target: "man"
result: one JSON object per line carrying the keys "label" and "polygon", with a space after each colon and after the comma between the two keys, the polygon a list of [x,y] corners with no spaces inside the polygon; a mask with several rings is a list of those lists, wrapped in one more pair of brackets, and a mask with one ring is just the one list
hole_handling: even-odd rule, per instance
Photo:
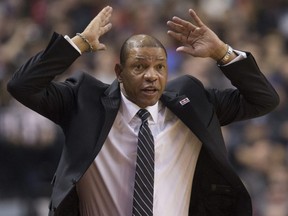
{"label": "man", "polygon": [[[110,21],[112,8],[107,6],[91,21],[84,31],[71,39],[55,33],[47,48],[33,57],[16,72],[8,85],[8,90],[17,100],[61,126],[66,138],[58,168],[52,181],[53,188],[49,215],[104,215],[115,216],[139,215],[202,215],[215,215],[252,216],[252,210],[250,197],[242,183],[229,164],[220,126],[228,124],[232,122],[264,115],[275,108],[279,102],[278,95],[260,71],[251,54],[233,50],[221,41],[198,17],[193,10],[188,10],[196,25],[176,17],[167,23],[171,29],[168,34],[183,43],[177,50],[199,57],[209,57],[217,61],[221,70],[237,89],[229,89],[222,91],[205,89],[198,80],[190,76],[183,76],[167,82],[167,56],[164,46],[156,39],[147,35],[133,35],[122,45],[120,56],[120,63],[115,66],[117,79],[109,86],[84,73],[79,73],[63,82],[53,82],[54,77],[62,73],[84,52],[107,49],[98,39],[112,28]],[[137,111],[142,108],[148,110],[148,129],[147,120],[145,125],[147,136],[152,134],[147,143],[153,143],[155,155],[143,164],[154,168],[153,183],[142,183],[151,185],[152,191],[143,195],[153,194],[146,214],[137,212],[148,208],[148,204],[135,211],[134,202],[140,205],[135,197],[137,169],[138,165],[137,137],[143,127]]]}

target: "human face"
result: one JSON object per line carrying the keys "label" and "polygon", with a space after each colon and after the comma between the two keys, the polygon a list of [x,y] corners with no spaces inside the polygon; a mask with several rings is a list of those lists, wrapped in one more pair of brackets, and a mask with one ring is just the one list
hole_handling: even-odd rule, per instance
{"label": "human face", "polygon": [[127,98],[128,99],[140,107],[143,108],[154,105],[158,101],[162,94],[165,88],[167,81],[167,58],[165,52],[162,48],[158,47],[136,47],[129,50],[126,61],[124,65],[116,65],[115,70],[118,80],[121,84],[122,91]]}

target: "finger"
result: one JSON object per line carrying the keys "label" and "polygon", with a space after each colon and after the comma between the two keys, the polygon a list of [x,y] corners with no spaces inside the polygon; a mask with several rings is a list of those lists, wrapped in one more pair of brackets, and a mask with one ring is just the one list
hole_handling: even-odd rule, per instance
{"label": "finger", "polygon": [[109,22],[110,22],[112,14],[108,14],[108,15],[103,16],[101,20],[101,23],[104,25],[108,23]]}
{"label": "finger", "polygon": [[102,51],[107,49],[106,45],[101,43],[100,43],[97,48],[98,51]]}
{"label": "finger", "polygon": [[192,49],[185,46],[181,46],[177,48],[176,51],[179,52],[183,52],[187,53]]}
{"label": "finger", "polygon": [[200,19],[196,13],[193,9],[189,9],[189,13],[192,18],[196,24],[196,25],[200,27],[203,26],[204,26],[204,24],[201,19]]}
{"label": "finger", "polygon": [[171,36],[175,39],[183,43],[186,41],[187,36],[186,36],[181,33],[178,33],[170,30],[166,33]]}
{"label": "finger", "polygon": [[105,15],[103,16],[107,15],[106,16],[112,13],[113,9],[111,6],[107,6],[105,7],[100,11],[98,15]]}
{"label": "finger", "polygon": [[104,8],[97,16],[99,15],[101,17],[99,17],[101,21],[101,24],[104,25],[108,23],[108,21],[109,23],[112,15],[113,10],[112,7],[107,6],[107,7]]}
{"label": "finger", "polygon": [[112,7],[108,6],[107,6],[101,10],[93,20],[95,23],[98,19],[98,23],[99,21],[100,26],[104,26],[105,25],[109,22],[112,15],[112,11],[113,11]]}
{"label": "finger", "polygon": [[196,27],[197,29],[197,26],[193,24],[192,23],[182,19],[178,17],[174,16],[172,19],[173,22],[181,26],[184,26],[182,27],[188,30],[188,31],[192,30],[193,31]]}
{"label": "finger", "polygon": [[113,10],[113,8],[109,6],[105,8],[104,12],[104,16],[110,18],[112,14]]}
{"label": "finger", "polygon": [[100,24],[100,26],[106,25],[109,22],[112,15],[112,7],[106,6],[108,7],[106,7],[99,12],[93,19],[90,23],[91,26],[93,24],[96,23]]}
{"label": "finger", "polygon": [[180,47],[179,47],[175,50],[178,52],[180,52],[194,56],[196,56],[193,48],[192,47],[182,46]]}
{"label": "finger", "polygon": [[167,24],[174,32],[188,32],[188,30],[181,25],[178,24],[172,21],[168,21]]}
{"label": "finger", "polygon": [[113,24],[109,23],[108,24],[100,28],[102,29],[100,30],[100,32],[101,30],[100,35],[105,35],[103,34],[107,33],[110,29],[111,31],[112,25]]}

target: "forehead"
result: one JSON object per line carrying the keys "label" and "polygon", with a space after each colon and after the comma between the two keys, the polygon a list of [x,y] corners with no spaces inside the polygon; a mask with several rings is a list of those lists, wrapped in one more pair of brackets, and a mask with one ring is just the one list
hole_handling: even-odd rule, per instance
{"label": "forehead", "polygon": [[165,51],[162,48],[158,47],[135,47],[130,49],[129,49],[127,57],[128,57],[127,60],[163,60],[165,61],[167,59]]}

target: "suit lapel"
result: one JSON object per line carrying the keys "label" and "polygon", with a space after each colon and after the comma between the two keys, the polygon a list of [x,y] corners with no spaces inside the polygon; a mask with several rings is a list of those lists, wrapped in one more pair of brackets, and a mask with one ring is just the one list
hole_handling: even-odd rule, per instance
{"label": "suit lapel", "polygon": [[[217,149],[218,144],[216,142],[215,138],[213,138],[208,129],[208,123],[204,123],[201,119],[202,118],[198,115],[193,107],[192,100],[190,99],[185,95],[178,95],[177,93],[173,92],[164,92],[161,98],[161,100],[165,106],[166,106],[195,134],[203,144],[211,153],[216,154],[218,158],[219,157],[223,158],[223,154],[224,152],[219,149]],[[221,140],[218,141],[221,142]]]}
{"label": "suit lapel", "polygon": [[105,97],[104,95],[101,99],[104,109],[104,119],[101,131],[97,142],[95,151],[97,155],[106,139],[111,128],[117,115],[119,108],[121,99],[120,94],[119,84],[117,80],[115,80],[111,85],[105,92]]}
{"label": "suit lapel", "polygon": [[202,138],[203,136],[203,131],[206,131],[207,129],[204,125],[204,124],[200,119],[196,113],[190,100],[186,95],[178,95],[178,93],[174,92],[164,92],[161,98],[161,100],[165,106],[166,106],[180,119],[185,123],[185,125],[191,129],[195,135],[197,135],[199,139],[203,142]]}
{"label": "suit lapel", "polygon": [[[215,162],[215,166],[218,166],[218,171],[222,173],[223,176],[227,176],[227,180],[233,185],[237,187],[242,184],[240,179],[235,173],[230,165],[227,157],[227,153],[224,141],[221,134],[221,130],[215,122],[215,116],[211,117],[214,119],[208,124],[210,125],[205,125],[201,120],[200,116],[196,113],[194,108],[193,108],[191,103],[188,103],[182,106],[180,102],[186,98],[185,94],[181,96],[176,96],[174,99],[170,97],[170,100],[165,101],[165,97],[167,100],[167,95],[162,98],[162,102],[177,116],[184,122],[199,139],[202,142],[203,146],[207,151],[210,156]],[[219,128],[220,132],[214,132],[218,130]]]}

